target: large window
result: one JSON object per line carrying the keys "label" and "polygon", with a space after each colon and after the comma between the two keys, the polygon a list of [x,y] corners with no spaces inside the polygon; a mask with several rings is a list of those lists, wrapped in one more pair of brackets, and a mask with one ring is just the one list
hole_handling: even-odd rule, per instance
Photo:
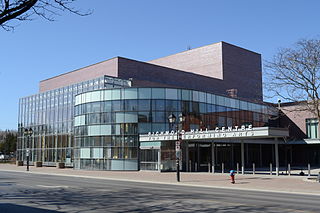
{"label": "large window", "polygon": [[306,119],[306,127],[307,137],[311,139],[317,138],[318,136],[318,120],[314,118],[309,118],[311,119]]}

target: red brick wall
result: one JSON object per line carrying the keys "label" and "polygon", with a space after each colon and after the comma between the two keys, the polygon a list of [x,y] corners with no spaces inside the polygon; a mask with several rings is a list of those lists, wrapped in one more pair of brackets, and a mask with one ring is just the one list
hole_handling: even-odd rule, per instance
{"label": "red brick wall", "polygon": [[261,56],[261,55],[244,49],[227,43],[222,42],[222,46],[223,60],[223,67],[224,77],[223,79],[225,82],[227,89],[237,89],[238,97],[242,97],[251,99],[256,100],[263,100],[262,83]]}
{"label": "red brick wall", "polygon": [[[40,92],[46,91],[99,77],[106,75],[126,79],[133,78],[133,86],[168,86],[186,88],[217,93],[215,94],[227,95],[227,90],[232,89],[237,89],[238,98],[239,97],[251,100],[262,100],[261,55],[223,42],[218,43],[194,49],[159,59],[154,60],[149,63],[142,62],[119,57],[108,60],[57,76],[40,82]],[[160,63],[164,65],[162,67],[153,63]],[[164,67],[166,66],[173,66],[177,68]]]}
{"label": "red brick wall", "polygon": [[147,62],[150,63],[162,66],[169,67],[174,69],[181,70],[205,76],[219,79],[223,79],[222,62],[222,42],[218,42],[220,43],[216,43],[209,45],[189,50],[172,55],[157,59]]}
{"label": "red brick wall", "polygon": [[[301,111],[301,106],[295,105],[293,105],[285,106],[285,103],[283,107],[282,105],[281,108],[281,110],[287,118],[290,121],[283,124],[287,127],[297,129],[291,131],[291,134],[294,135],[298,133],[299,134],[298,136],[302,135],[299,132],[299,131],[305,135],[306,135],[306,119],[316,117],[311,112],[306,109],[306,110]],[[284,120],[286,119],[281,119]]]}
{"label": "red brick wall", "polygon": [[[226,89],[237,89],[238,98],[240,97],[252,100],[263,100],[262,87],[261,55],[257,53],[223,42],[219,42],[214,44],[186,51],[150,61],[149,63],[155,64],[181,70],[216,79],[217,80],[223,80],[222,82],[212,80],[211,87],[215,87],[208,91],[217,91],[221,94],[227,95]],[[203,84],[204,88],[209,85]]]}

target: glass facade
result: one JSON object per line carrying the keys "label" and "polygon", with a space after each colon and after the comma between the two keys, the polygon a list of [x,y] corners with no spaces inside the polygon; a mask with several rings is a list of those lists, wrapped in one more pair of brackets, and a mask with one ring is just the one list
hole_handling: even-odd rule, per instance
{"label": "glass facade", "polygon": [[[150,132],[163,131],[169,130],[169,126],[167,118],[171,114],[177,115],[182,112],[186,115],[186,120],[183,125],[183,129],[187,131],[191,129],[214,129],[215,127],[230,126],[238,126],[247,124],[251,124],[255,127],[269,126],[268,120],[271,115],[277,115],[275,108],[263,105],[193,90],[166,88],[120,88],[116,89],[106,89],[89,92],[85,92],[76,96],[75,100],[74,135],[74,167],[78,169],[123,170],[138,170],[140,161],[144,163],[143,167],[150,167],[147,163],[150,158],[153,163],[152,167],[156,167],[156,152],[145,149],[139,150],[139,146],[138,135]],[[174,152],[173,153],[170,147],[161,152],[161,158],[166,158],[166,156],[171,156],[168,160],[168,164],[174,164]],[[165,146],[170,146],[174,144],[168,144]],[[169,149],[168,153],[164,152]]]}
{"label": "glass facade", "polygon": [[[30,148],[30,157],[31,161],[42,161],[44,165],[55,165],[56,162],[63,162],[71,166],[73,165],[73,151],[74,135],[73,131],[75,95],[84,92],[108,88],[131,87],[131,81],[123,80],[106,76],[103,76],[98,78],[82,82],[72,85],[23,98],[19,99],[18,132],[17,155],[17,160],[25,160],[26,148]],[[24,128],[32,128],[34,132],[31,138],[27,139],[23,134]]]}

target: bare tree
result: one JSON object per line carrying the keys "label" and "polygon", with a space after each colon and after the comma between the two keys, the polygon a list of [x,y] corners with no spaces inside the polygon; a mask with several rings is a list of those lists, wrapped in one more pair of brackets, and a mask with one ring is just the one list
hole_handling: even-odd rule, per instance
{"label": "bare tree", "polygon": [[50,21],[54,21],[56,16],[59,16],[61,12],[66,12],[64,11],[70,12],[77,15],[84,16],[91,14],[92,11],[82,12],[75,8],[71,5],[77,0],[0,0],[0,26],[4,29],[8,31],[15,29],[12,21],[16,20],[17,21],[21,21],[32,20],[34,17],[39,16],[45,19]]}
{"label": "bare tree", "polygon": [[[302,39],[295,43],[295,44],[292,48],[281,48],[271,61],[266,62],[265,67],[266,73],[266,88],[271,95],[279,97],[288,102],[296,102],[296,107],[291,109],[298,111],[303,111],[307,110],[310,112],[320,121],[320,103],[319,99],[320,95],[320,39]],[[320,125],[318,125],[318,129],[320,129]]]}

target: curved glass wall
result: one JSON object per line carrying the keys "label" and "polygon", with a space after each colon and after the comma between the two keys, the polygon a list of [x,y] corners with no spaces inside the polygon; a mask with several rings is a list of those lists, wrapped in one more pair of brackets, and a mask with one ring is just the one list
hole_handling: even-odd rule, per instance
{"label": "curved glass wall", "polygon": [[216,127],[229,126],[237,126],[250,123],[255,127],[268,126],[269,115],[273,115],[277,112],[272,108],[267,106],[203,92],[191,90],[167,88],[123,88],[119,89],[107,89],[83,93],[76,96],[75,100],[74,137],[75,135],[74,152],[74,167],[78,169],[121,170],[139,170],[139,146],[138,135],[154,131],[164,131],[169,130],[169,126],[167,118],[172,113],[177,116],[182,111],[186,116],[186,120],[183,125],[184,130],[205,128],[212,129]]}

